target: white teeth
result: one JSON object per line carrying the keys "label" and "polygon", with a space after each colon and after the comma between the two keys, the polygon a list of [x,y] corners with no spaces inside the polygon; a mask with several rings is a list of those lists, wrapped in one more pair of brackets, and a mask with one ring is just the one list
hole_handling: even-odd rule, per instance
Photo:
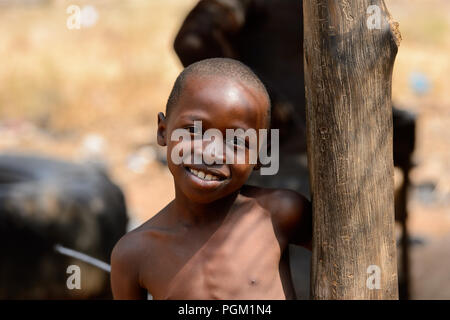
{"label": "white teeth", "polygon": [[205,172],[197,170],[190,168],[189,167],[189,171],[198,177],[205,180],[210,181],[218,181],[219,179],[220,178],[211,174],[206,174]]}

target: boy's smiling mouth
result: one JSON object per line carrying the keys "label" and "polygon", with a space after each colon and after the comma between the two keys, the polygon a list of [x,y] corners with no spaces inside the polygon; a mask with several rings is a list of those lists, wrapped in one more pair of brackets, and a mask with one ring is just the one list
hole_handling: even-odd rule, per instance
{"label": "boy's smiling mouth", "polygon": [[191,173],[195,175],[201,179],[208,181],[212,181],[210,180],[216,181],[221,179],[218,176],[212,175],[208,173],[202,172],[204,171],[200,171],[190,168],[187,169],[191,172]]}
{"label": "boy's smiling mouth", "polygon": [[210,183],[219,183],[229,178],[229,175],[228,175],[220,170],[214,168],[210,168],[204,165],[199,165],[201,166],[184,166],[185,170],[191,175],[200,180],[203,182]]}

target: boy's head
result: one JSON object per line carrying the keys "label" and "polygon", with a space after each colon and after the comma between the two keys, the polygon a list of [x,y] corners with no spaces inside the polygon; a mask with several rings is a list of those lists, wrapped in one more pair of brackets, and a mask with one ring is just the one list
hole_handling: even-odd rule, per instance
{"label": "boy's head", "polygon": [[[158,144],[168,147],[167,156],[169,168],[174,177],[176,188],[193,201],[201,203],[208,203],[224,197],[236,191],[245,183],[256,164],[249,161],[242,163],[230,163],[226,158],[226,150],[233,152],[241,151],[247,155],[246,159],[249,160],[249,136],[234,137],[232,141],[226,141],[227,129],[257,130],[267,129],[270,122],[270,99],[265,87],[255,74],[246,66],[238,61],[225,58],[214,58],[200,61],[189,66],[178,76],[168,100],[165,117],[161,112],[158,116]],[[214,150],[212,162],[203,160],[199,163],[184,160],[188,155],[205,154],[204,150],[212,146]],[[172,141],[172,133],[184,129],[193,139],[184,139]],[[202,133],[212,130],[222,133],[223,141],[217,141],[217,135],[210,139],[202,139]],[[182,156],[183,160],[179,165],[173,158],[174,154]],[[178,150],[190,150],[180,154]],[[199,136],[201,141],[194,142]]]}
{"label": "boy's head", "polygon": [[191,75],[224,77],[235,80],[260,91],[266,96],[269,107],[267,108],[267,114],[268,126],[270,123],[270,98],[265,86],[254,72],[247,66],[241,62],[233,59],[225,58],[212,58],[193,63],[184,69],[177,78],[168,99],[166,107],[166,117],[168,117],[171,111],[178,101],[183,90],[187,78]]}

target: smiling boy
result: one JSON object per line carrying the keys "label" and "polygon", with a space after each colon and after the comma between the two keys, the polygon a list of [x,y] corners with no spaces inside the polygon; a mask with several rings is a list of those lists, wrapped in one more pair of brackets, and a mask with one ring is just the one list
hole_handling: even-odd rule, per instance
{"label": "smiling boy", "polygon": [[[177,130],[184,130],[191,136],[198,136],[198,122],[202,123],[202,130],[215,129],[225,137],[227,129],[257,130],[266,129],[270,120],[270,100],[264,85],[250,69],[238,61],[224,58],[214,58],[200,61],[187,67],[176,80],[167,104],[166,115],[158,114],[158,144],[167,147],[168,166],[174,178],[175,190],[175,199],[151,219],[127,234],[116,244],[111,257],[111,283],[115,299],[146,299],[147,291],[156,299],[295,299],[289,268],[288,243],[298,244],[309,248],[311,239],[311,205],[305,198],[293,191],[260,188],[245,185],[252,171],[259,168],[258,164],[247,161],[227,161],[227,152],[236,152],[241,148],[248,161],[251,148],[247,141],[231,140],[202,140],[198,145],[190,139],[172,139],[172,134]],[[213,152],[213,164],[204,159],[200,162],[190,161],[184,151],[189,150],[191,155],[205,155],[204,151],[210,143],[221,144],[223,152]],[[174,155],[181,155],[182,161],[173,161]]]}

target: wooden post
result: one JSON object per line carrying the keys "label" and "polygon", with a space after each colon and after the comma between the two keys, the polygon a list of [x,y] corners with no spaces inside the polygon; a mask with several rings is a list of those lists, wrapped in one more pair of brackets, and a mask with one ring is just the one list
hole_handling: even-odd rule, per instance
{"label": "wooden post", "polygon": [[392,21],[383,0],[360,0],[356,1],[340,0],[303,0],[304,21],[305,81],[307,105],[308,156],[313,207],[313,248],[311,282],[312,299],[398,299],[397,261],[394,230],[393,132],[392,121],[391,86],[392,70],[401,37],[396,23]]}

